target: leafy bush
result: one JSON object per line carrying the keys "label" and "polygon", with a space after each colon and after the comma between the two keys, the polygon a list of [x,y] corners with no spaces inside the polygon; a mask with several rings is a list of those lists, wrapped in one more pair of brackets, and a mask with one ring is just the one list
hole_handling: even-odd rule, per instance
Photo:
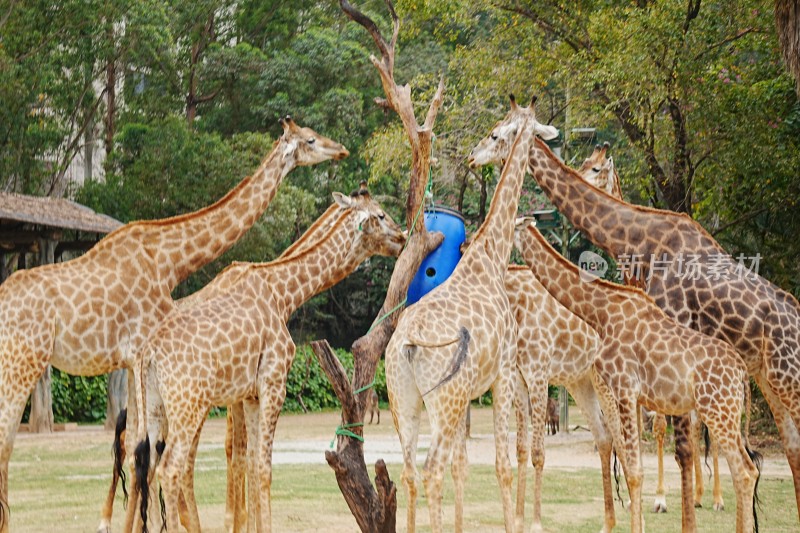
{"label": "leafy bush", "polygon": [[[331,384],[320,365],[309,345],[303,345],[298,347],[296,356],[288,377],[286,398],[283,409],[290,412],[315,411],[338,408],[340,404],[334,392]],[[381,402],[387,401],[387,394],[383,361],[379,361],[374,386]],[[334,351],[351,378],[354,365],[352,353],[342,349],[335,349]]]}

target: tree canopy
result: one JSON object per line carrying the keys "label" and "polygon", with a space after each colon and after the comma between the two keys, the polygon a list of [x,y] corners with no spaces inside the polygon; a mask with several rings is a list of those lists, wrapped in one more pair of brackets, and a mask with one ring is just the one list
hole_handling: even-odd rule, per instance
{"label": "tree canopy", "polygon": [[[255,168],[281,130],[276,119],[285,114],[345,144],[353,154],[342,162],[294,171],[266,214],[241,243],[178,289],[178,296],[196,290],[232,259],[267,260],[279,254],[330,202],[331,191],[349,192],[364,178],[393,216],[402,221],[411,155],[399,119],[379,104],[384,94],[369,58],[375,47],[363,29],[348,22],[336,2],[304,0],[168,0],[0,1],[0,171],[3,189],[34,194],[75,194],[80,201],[123,221],[164,217],[209,205]],[[433,181],[435,202],[461,208],[473,228],[482,218],[493,184],[493,172],[471,172],[465,161],[470,149],[502,114],[508,93],[539,96],[539,120],[558,126],[567,142],[567,163],[578,164],[596,142],[610,141],[627,200],[685,212],[709,229],[731,253],[761,254],[762,274],[800,295],[798,198],[800,194],[800,103],[783,62],[775,26],[774,2],[752,0],[616,1],[500,0],[398,0],[395,5],[402,24],[395,73],[398,83],[410,82],[418,102],[428,102],[443,74],[448,84],[435,132]],[[375,316],[390,273],[389,261],[374,259],[348,280],[299,311],[292,325],[295,331],[347,345]],[[79,184],[68,182],[67,167],[88,149],[103,153],[103,174]],[[357,4],[385,30],[391,25],[382,1],[366,0]],[[540,209],[547,203],[529,179],[521,209]],[[572,134],[574,128],[594,128],[591,141]]]}

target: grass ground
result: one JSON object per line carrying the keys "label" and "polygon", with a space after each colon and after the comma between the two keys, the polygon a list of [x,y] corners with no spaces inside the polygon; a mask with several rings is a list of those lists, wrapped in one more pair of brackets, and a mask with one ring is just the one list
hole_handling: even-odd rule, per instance
{"label": "grass ground", "polygon": [[[11,531],[61,533],[94,531],[110,477],[110,446],[112,434],[95,426],[46,436],[19,434],[10,466]],[[357,527],[337,487],[333,474],[324,461],[324,452],[328,447],[339,418],[337,413],[282,416],[277,430],[273,492],[274,531],[299,532],[323,531],[332,533],[357,531]],[[602,497],[598,462],[587,434],[581,430],[546,438],[547,459],[543,494],[543,522],[547,531],[597,532],[602,524]],[[478,409],[473,412],[472,438],[469,447],[471,466],[466,491],[466,531],[503,532],[500,498],[493,467],[494,459],[490,409]],[[224,532],[225,469],[224,446],[224,420],[210,420],[205,427],[197,462],[196,489],[204,531]],[[774,454],[768,456],[759,489],[763,503],[759,517],[762,532],[799,531],[792,481],[784,457]],[[400,483],[399,445],[386,410],[382,424],[365,428],[367,461],[372,464],[377,456],[386,458],[393,481]],[[666,458],[669,514],[659,515],[646,514],[647,532],[680,531],[679,480],[674,460]],[[710,509],[710,489],[707,485],[706,507],[697,510],[698,532],[733,531],[735,516],[734,499],[730,477],[726,474],[722,479],[727,510],[718,514]],[[648,508],[655,493],[654,461],[650,456],[645,464],[644,508]],[[445,481],[445,525],[453,526],[452,481]],[[404,490],[398,487],[398,531],[404,531],[406,504]],[[424,498],[419,502],[418,531],[428,530]],[[627,529],[628,513],[617,503],[618,531]],[[115,530],[119,530],[123,511],[120,495],[115,506]],[[581,424],[579,413],[570,413],[571,425]],[[420,441],[423,455],[427,441],[423,436]]]}

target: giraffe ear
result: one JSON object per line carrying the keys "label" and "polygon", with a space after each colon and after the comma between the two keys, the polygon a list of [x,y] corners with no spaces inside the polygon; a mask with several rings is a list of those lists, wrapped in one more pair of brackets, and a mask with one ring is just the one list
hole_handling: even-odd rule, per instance
{"label": "giraffe ear", "polygon": [[556,139],[559,135],[559,131],[555,126],[542,124],[535,120],[535,132],[538,136],[544,140],[549,140]]}
{"label": "giraffe ear", "polygon": [[339,192],[334,192],[332,193],[335,203],[344,209],[349,209],[355,205],[355,201],[350,197]]}
{"label": "giraffe ear", "polygon": [[533,95],[532,97],[529,105],[530,109],[534,109],[535,107],[535,105],[538,99],[538,97],[537,95]]}
{"label": "giraffe ear", "polygon": [[518,106],[517,105],[515,97],[513,93],[510,93],[509,96],[510,103],[511,109],[517,109]]}

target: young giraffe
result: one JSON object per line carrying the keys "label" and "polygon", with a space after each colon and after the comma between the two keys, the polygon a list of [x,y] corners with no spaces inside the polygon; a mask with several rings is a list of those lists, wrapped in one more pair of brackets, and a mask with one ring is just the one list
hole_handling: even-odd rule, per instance
{"label": "young giraffe", "polygon": [[[565,216],[595,244],[616,258],[653,258],[656,268],[649,268],[648,260],[642,265],[648,293],[663,310],[678,323],[727,342],[736,349],[767,399],[781,433],[784,449],[793,474],[796,497],[800,511],[800,398],[800,379],[794,369],[800,367],[800,305],[794,297],[756,274],[743,275],[741,266],[695,221],[683,214],[624,203],[590,185],[573,170],[565,166],[542,141],[534,139],[530,153],[528,169],[559,211]],[[676,443],[676,458],[681,469],[682,512],[694,523],[691,428],[688,417],[673,418]],[[713,266],[713,275],[698,276],[697,266],[704,264]],[[671,260],[666,268],[662,263],[664,257]]]}
{"label": "young giraffe", "polygon": [[[619,178],[612,158],[606,155],[610,145],[606,142],[602,146],[597,145],[593,153],[584,162],[578,170],[579,174],[589,183],[621,201],[623,200]],[[667,426],[665,415],[660,413],[655,413],[653,421],[653,434],[657,442],[658,478],[656,493],[652,510],[656,513],[667,513],[666,492],[664,481],[664,444]],[[724,510],[724,503],[722,494],[718,464],[718,452],[715,443],[710,440],[709,445],[712,458],[713,484],[713,510],[718,511]],[[694,507],[702,507],[702,496],[704,492],[704,477],[700,455],[696,446],[693,454],[695,479],[694,492]],[[691,437],[690,442],[695,445],[702,430],[702,424],[697,416],[692,416]],[[646,290],[646,284],[643,280],[626,276],[625,283]],[[746,408],[745,415],[749,415],[749,408]],[[746,392],[750,393],[747,387]]]}
{"label": "young giraffe", "polygon": [[[517,488],[516,527],[518,531],[523,528],[528,456],[534,467],[532,532],[541,530],[541,496],[544,459],[544,440],[548,382],[565,385],[586,417],[601,458],[605,515],[603,532],[610,532],[616,524],[610,470],[612,446],[611,437],[603,421],[601,410],[592,382],[592,365],[597,353],[599,338],[592,328],[562,305],[550,295],[527,267],[511,265],[508,269],[505,280],[505,288],[518,326],[517,345],[517,382],[516,391],[518,482]],[[507,128],[501,121],[484,140],[472,150],[468,161],[472,167],[502,160],[496,155],[507,146],[497,140],[505,137],[511,139]],[[457,486],[463,482],[456,480],[459,474],[464,475],[466,462],[466,440],[457,445],[454,454],[453,476]],[[545,139],[558,136],[557,129],[536,124],[536,129]],[[532,429],[530,441],[528,435],[528,404]]]}
{"label": "young giraffe", "polygon": [[[594,366],[594,381],[622,463],[631,499],[631,531],[642,531],[644,526],[641,504],[642,478],[638,421],[639,405],[668,414],[685,414],[694,409],[714,436],[729,465],[737,498],[736,533],[751,532],[755,526],[754,507],[758,470],[744,444],[740,429],[740,418],[744,384],[747,378],[746,367],[731,346],[724,342],[680,325],[671,319],[640,289],[610,283],[582,272],[553,249],[535,227],[530,219],[525,219],[518,227],[517,242],[526,263],[551,294],[595,329],[601,337],[601,349]],[[683,521],[683,531],[693,530]]]}
{"label": "young giraffe", "polygon": [[[271,482],[271,455],[275,425],[285,396],[285,382],[296,349],[286,327],[286,321],[295,309],[313,295],[339,281],[371,254],[398,255],[405,240],[400,228],[368,198],[354,199],[336,194],[337,203],[347,208],[324,238],[313,247],[290,258],[270,263],[249,265],[239,279],[226,293],[186,309],[177,309],[163,321],[140,352],[140,358],[134,370],[138,406],[146,414],[139,423],[134,490],[144,494],[148,491],[148,470],[151,465],[150,436],[161,437],[168,426],[166,445],[157,468],[163,490],[169,530],[179,530],[178,506],[181,491],[186,503],[186,526],[189,531],[199,531],[199,519],[193,493],[191,451],[208,410],[212,405],[244,403],[248,444],[248,524],[255,530],[271,530],[270,486]],[[147,498],[143,498],[141,507],[142,521],[146,525]]]}
{"label": "young giraffe", "polygon": [[[515,348],[517,328],[503,283],[511,250],[514,221],[526,166],[526,157],[534,125],[534,98],[529,107],[518,107],[512,96],[510,113],[520,117],[518,130],[509,135],[515,140],[497,186],[485,221],[450,277],[441,285],[403,312],[386,350],[386,377],[392,416],[403,448],[404,466],[402,478],[408,497],[407,532],[415,531],[417,485],[416,452],[421,408],[424,401],[431,424],[431,443],[423,471],[432,531],[442,531],[441,505],[444,470],[454,443],[462,441],[468,402],[492,386],[497,476],[501,491],[506,531],[511,532],[514,523],[511,493],[512,472],[508,452],[508,419],[513,399]],[[463,496],[463,486],[456,480],[456,502]],[[463,518],[457,509],[455,529],[461,531]]]}
{"label": "young giraffe", "polygon": [[[281,120],[284,132],[256,173],[243,181],[218,202],[197,212],[161,220],[132,222],[111,233],[84,255],[70,261],[16,272],[0,286],[0,533],[8,532],[8,464],[20,418],[30,391],[48,363],[73,375],[99,375],[130,366],[134,352],[143,344],[150,332],[173,307],[170,291],[191,273],[223,253],[256,221],[272,199],[282,178],[295,167],[345,157],[348,153],[343,146],[295,123],[288,117]],[[135,415],[130,408],[127,415],[131,418]],[[108,522],[100,526],[107,530]]]}

